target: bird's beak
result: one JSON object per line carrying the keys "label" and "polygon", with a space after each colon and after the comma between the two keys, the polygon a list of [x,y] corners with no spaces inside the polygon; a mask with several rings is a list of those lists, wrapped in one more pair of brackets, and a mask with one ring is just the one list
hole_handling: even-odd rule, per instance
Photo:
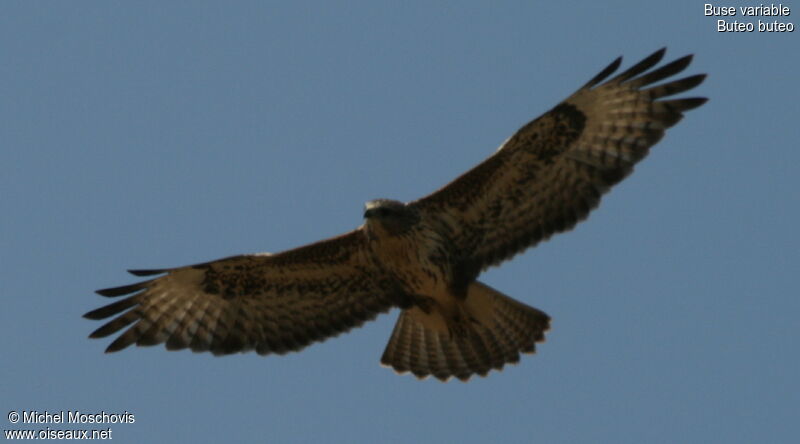
{"label": "bird's beak", "polygon": [[366,219],[371,218],[374,214],[374,213],[373,209],[366,209],[363,216],[365,220]]}

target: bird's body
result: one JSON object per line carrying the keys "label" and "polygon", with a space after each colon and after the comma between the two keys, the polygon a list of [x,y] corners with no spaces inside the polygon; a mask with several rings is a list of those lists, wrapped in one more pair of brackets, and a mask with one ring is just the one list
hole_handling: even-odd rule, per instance
{"label": "bird's body", "polygon": [[146,282],[98,291],[102,296],[131,296],[85,314],[93,320],[119,315],[92,333],[91,337],[104,337],[128,327],[106,350],[117,351],[130,345],[166,344],[167,349],[188,349],[224,354],[253,350],[261,354],[293,352],[358,325],[395,306],[403,309],[381,360],[399,372],[409,371],[420,377],[431,375],[443,380],[453,376],[466,381],[473,373],[482,375],[519,359],[519,353],[533,352],[549,327],[550,317],[476,280],[481,272],[554,235],[571,228],[599,204],[601,195],[631,172],[633,167],[685,112],[706,102],[700,98],[658,100],[690,89],[702,82],[704,74],[652,85],[683,70],[692,58],[688,56],[648,72],[663,57],[663,49],[605,83],[600,83],[620,66],[619,58],[573,95],[514,134],[491,157],[434,194],[409,203],[380,199],[366,203],[364,224],[350,233],[277,254],[243,255],[181,268],[131,271],[138,276],[162,275]]}
{"label": "bird's body", "polygon": [[437,230],[414,214],[413,210],[396,201],[382,200],[379,205],[392,205],[392,212],[382,216],[367,216],[364,227],[368,240],[368,248],[376,267],[401,284],[403,292],[409,295],[429,295],[429,298],[445,301],[444,293],[449,293],[449,283],[453,281],[451,256],[446,245],[446,241]]}

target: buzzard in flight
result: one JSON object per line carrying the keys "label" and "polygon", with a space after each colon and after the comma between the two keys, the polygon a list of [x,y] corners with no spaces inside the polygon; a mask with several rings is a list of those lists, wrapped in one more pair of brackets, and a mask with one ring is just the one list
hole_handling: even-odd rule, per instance
{"label": "buzzard in flight", "polygon": [[652,70],[666,52],[663,48],[627,70],[604,82],[621,65],[620,57],[563,102],[519,130],[489,158],[433,194],[409,203],[383,199],[366,202],[363,225],[347,234],[276,254],[241,255],[190,266],[167,269],[129,271],[136,276],[157,276],[143,282],[97,291],[101,296],[125,298],[84,314],[89,320],[115,317],[89,335],[93,338],[105,337],[125,329],[105,350],[110,353],[134,345],[164,344],[171,350],[188,348],[221,355],[254,350],[261,355],[294,351],[356,327],[397,306],[402,310],[380,362],[421,378],[431,375],[444,381],[453,376],[463,380],[518,361],[520,352],[533,353],[549,327],[549,316],[476,280],[481,272],[556,234],[568,230],[587,216],[607,190],[627,176],[665,132],[682,118],[682,113],[704,104],[705,98],[664,98],[693,88],[702,82],[706,75],[694,75],[653,85],[684,70],[692,60],[689,55]]}

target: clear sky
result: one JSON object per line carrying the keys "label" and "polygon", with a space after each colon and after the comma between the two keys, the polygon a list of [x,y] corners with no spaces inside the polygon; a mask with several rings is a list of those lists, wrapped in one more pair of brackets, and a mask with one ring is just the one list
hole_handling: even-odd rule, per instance
{"label": "clear sky", "polygon": [[[3,2],[0,12],[0,281],[2,285],[0,399],[2,429],[12,428],[7,411],[131,412],[136,423],[111,425],[114,442],[378,442],[709,443],[789,442],[800,436],[799,235],[798,33],[717,33],[715,17],[704,17],[702,2],[402,2],[190,2]],[[626,66],[667,45],[667,59],[696,54],[688,73],[709,73],[707,81],[690,94],[711,98],[670,131],[629,179],[613,190],[586,223],[482,275],[483,281],[552,315],[553,327],[537,354],[486,378],[443,383],[393,373],[377,364],[398,312],[337,338],[284,357],[236,355],[223,358],[151,347],[104,355],[109,340],[86,339],[100,324],[80,316],[108,301],[92,291],[136,281],[125,269],[178,266],[246,252],[279,251],[348,231],[361,223],[363,201],[379,197],[410,200],[431,192],[491,154],[516,129],[565,98],[620,54]],[[18,429],[92,429],[92,424],[17,424]],[[779,20],[799,24],[800,2],[791,1],[792,15]],[[720,6],[752,5],[733,1]]]}

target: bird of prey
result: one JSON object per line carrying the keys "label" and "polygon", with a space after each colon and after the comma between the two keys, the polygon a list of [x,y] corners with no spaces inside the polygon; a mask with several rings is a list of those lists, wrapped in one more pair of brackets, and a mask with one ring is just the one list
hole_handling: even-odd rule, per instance
{"label": "bird of prey", "polygon": [[684,70],[691,62],[691,54],[654,69],[666,51],[662,49],[607,81],[621,64],[621,56],[560,104],[521,128],[487,159],[431,195],[406,203],[382,198],[365,203],[364,224],[349,233],[277,254],[248,254],[177,268],[129,271],[136,276],[154,276],[144,282],[96,291],[103,296],[125,298],[84,314],[89,320],[115,317],[89,335],[93,338],[105,337],[128,328],[105,349],[112,353],[134,344],[142,346],[164,343],[169,350],[188,348],[220,355],[253,350],[262,355],[298,351],[310,344],[352,329],[395,307],[402,309],[381,360],[383,365],[424,378],[431,375],[446,382],[452,376],[465,380],[518,361],[521,353],[532,353],[550,326],[550,316],[476,280],[480,273],[586,218],[608,189],[626,177],[657,141],[690,110],[704,104],[705,98],[666,98],[693,88],[705,79],[704,73],[655,84]]}

